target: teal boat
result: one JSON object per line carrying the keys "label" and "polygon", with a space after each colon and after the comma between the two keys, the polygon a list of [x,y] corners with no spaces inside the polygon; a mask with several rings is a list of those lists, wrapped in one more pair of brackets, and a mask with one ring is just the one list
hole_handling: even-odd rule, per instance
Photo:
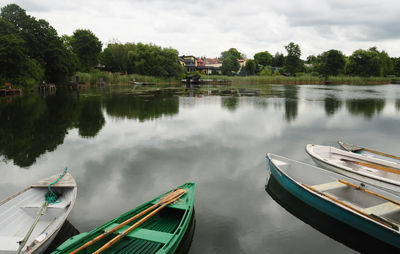
{"label": "teal boat", "polygon": [[375,187],[363,182],[329,171],[300,162],[288,159],[284,157],[267,153],[267,173],[274,177],[280,186],[298,199],[314,209],[354,229],[370,236],[394,248],[400,249],[400,196],[394,194]]}
{"label": "teal boat", "polygon": [[194,222],[194,209],[195,187],[195,183],[187,183],[171,191],[166,193],[127,212],[119,216],[89,232],[85,232],[72,237],[59,246],[52,254],[77,253],[154,253],[160,254],[165,253],[176,253],[184,244],[181,240],[186,237]]}

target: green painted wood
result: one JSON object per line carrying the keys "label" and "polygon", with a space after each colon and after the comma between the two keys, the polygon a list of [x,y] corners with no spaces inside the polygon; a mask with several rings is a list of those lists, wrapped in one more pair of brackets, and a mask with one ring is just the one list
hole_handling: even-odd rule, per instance
{"label": "green painted wood", "polygon": [[[136,229],[131,232],[124,238],[110,248],[103,252],[106,254],[111,253],[154,253],[159,254],[170,253],[174,253],[178,246],[189,225],[193,213],[195,193],[195,183],[187,183],[178,187],[188,190],[186,194],[182,196],[180,200],[174,204],[169,205]],[[159,201],[164,194],[123,214],[96,228],[91,231],[80,234],[69,239],[57,248],[52,254],[66,254],[101,234],[106,230],[124,221]],[[92,253],[118,234],[116,232],[78,253]],[[135,221],[125,227],[125,229],[136,222]],[[120,231],[121,233],[124,229],[123,227]]]}

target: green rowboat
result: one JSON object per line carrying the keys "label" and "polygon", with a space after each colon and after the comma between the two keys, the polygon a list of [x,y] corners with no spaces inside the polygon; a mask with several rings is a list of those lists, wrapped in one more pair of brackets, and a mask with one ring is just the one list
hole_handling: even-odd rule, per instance
{"label": "green rowboat", "polygon": [[[193,226],[194,209],[195,187],[195,183],[187,183],[174,190],[166,193],[127,212],[119,216],[89,232],[85,232],[72,237],[59,246],[52,254],[77,253],[155,253],[159,254],[164,253],[174,253],[181,248],[180,244],[185,234]],[[112,240],[119,237],[121,238],[108,247],[103,247]],[[116,226],[123,224],[123,222],[129,222],[127,224],[116,230]],[[181,191],[179,196],[171,198],[177,191]],[[134,228],[131,232],[128,228]]]}

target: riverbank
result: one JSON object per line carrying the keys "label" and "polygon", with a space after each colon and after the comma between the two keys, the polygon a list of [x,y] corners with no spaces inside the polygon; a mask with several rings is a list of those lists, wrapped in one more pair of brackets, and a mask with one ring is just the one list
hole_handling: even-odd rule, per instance
{"label": "riverbank", "polygon": [[305,75],[297,77],[277,76],[247,76],[243,77],[237,76],[221,76],[217,75],[213,76],[207,76],[205,75],[201,78],[230,80],[231,81],[238,84],[243,83],[273,84],[338,84],[360,85],[364,85],[389,84],[400,84],[400,78],[396,77],[364,77],[342,76],[330,76],[327,78],[309,75]]}
{"label": "riverbank", "polygon": [[[296,77],[278,76],[247,76],[243,77],[239,76],[209,75],[201,75],[202,79],[228,80],[235,84],[249,83],[264,84],[328,84],[326,85],[335,84],[364,85],[391,84],[400,84],[400,78],[396,77],[364,77],[342,76],[330,76],[326,78],[317,76],[305,75]],[[94,85],[103,83],[106,84],[127,85],[132,83],[133,81],[140,82],[156,83],[160,85],[178,84],[182,83],[180,79],[169,78],[163,78],[133,74],[126,75],[124,74],[104,72],[106,73],[96,72],[91,73],[77,73],[80,82],[87,84]]]}
{"label": "riverbank", "polygon": [[83,82],[83,83],[92,85],[101,84],[109,84],[124,85],[128,85],[135,81],[136,82],[156,83],[159,84],[176,84],[180,82],[180,79],[168,78],[162,78],[151,76],[146,76],[135,74],[125,74],[106,72],[99,72],[83,73],[79,72],[75,75],[79,77],[79,82]]}

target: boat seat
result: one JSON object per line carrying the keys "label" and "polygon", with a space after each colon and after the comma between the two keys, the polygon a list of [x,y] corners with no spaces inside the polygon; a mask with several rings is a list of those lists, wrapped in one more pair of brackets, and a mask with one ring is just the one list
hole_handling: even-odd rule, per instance
{"label": "boat seat", "polygon": [[325,191],[340,188],[342,188],[348,186],[338,181],[333,181],[335,182],[332,182],[316,185],[311,186],[318,191]]}
{"label": "boat seat", "polygon": [[[127,234],[127,237],[137,238],[138,239],[147,240],[160,243],[165,244],[170,241],[174,234],[173,234],[157,231],[141,228],[140,227],[135,229],[131,232]],[[106,231],[114,227],[120,225],[117,223],[113,223],[105,229]],[[119,233],[123,233],[122,232],[129,228],[129,226],[125,226],[120,229],[116,231]]]}
{"label": "boat seat", "polygon": [[0,239],[1,253],[13,253],[15,254],[19,246],[18,242],[22,240],[23,237],[16,237],[4,236],[0,236]]}
{"label": "boat seat", "polygon": [[373,214],[379,216],[380,216],[394,212],[399,211],[400,211],[400,206],[391,202],[386,202],[379,205],[373,206],[368,208],[362,209],[362,211],[368,214]]}

